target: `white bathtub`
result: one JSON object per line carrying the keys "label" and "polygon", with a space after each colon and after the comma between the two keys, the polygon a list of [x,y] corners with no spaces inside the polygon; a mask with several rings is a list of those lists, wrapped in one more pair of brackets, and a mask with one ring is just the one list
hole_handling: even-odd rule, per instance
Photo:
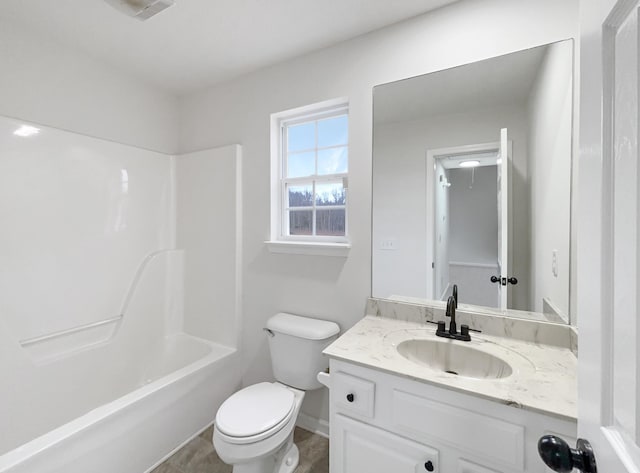
{"label": "white bathtub", "polygon": [[[24,395],[11,395],[12,385],[2,388],[6,397],[0,428],[0,473],[144,473],[152,469],[188,440],[212,423],[219,405],[238,387],[237,350],[182,333],[177,333],[146,345],[145,356],[127,357],[113,351],[113,344],[91,349],[78,357],[68,357],[46,364],[46,370],[54,382],[65,383],[64,372],[74,372],[68,376],[74,385],[62,387],[53,384],[50,393],[38,386],[43,391],[34,394],[24,385]],[[78,372],[79,367],[87,370]]]}

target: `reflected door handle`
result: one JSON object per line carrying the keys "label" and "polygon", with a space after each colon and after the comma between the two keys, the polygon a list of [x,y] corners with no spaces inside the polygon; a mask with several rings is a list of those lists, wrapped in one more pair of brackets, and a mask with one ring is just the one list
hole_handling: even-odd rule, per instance
{"label": "reflected door handle", "polygon": [[490,281],[493,283],[499,283],[504,286],[506,287],[507,283],[514,285],[518,284],[518,279],[515,277],[503,278],[494,275],[490,277]]}
{"label": "reflected door handle", "polygon": [[538,445],[538,451],[540,456],[546,465],[553,470],[560,473],[570,473],[574,468],[579,470],[584,473],[597,473],[597,469],[595,457],[593,450],[589,442],[583,439],[578,439],[576,449],[572,449],[563,439],[552,435],[547,435],[540,438]]}

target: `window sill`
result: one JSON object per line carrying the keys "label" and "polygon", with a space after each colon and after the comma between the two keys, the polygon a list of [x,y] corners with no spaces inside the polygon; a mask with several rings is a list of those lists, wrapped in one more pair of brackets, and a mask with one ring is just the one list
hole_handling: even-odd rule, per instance
{"label": "window sill", "polygon": [[343,257],[347,257],[351,247],[350,243],[335,243],[313,242],[287,241],[264,241],[271,253],[292,254],[315,255],[320,256]]}

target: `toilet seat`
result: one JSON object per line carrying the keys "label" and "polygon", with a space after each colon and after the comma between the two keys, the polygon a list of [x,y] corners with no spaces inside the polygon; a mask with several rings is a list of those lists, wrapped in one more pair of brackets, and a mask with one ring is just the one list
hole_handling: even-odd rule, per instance
{"label": "toilet seat", "polygon": [[230,396],[222,405],[218,411],[215,422],[216,429],[222,434],[228,443],[243,444],[257,442],[273,435],[282,429],[291,418],[294,411],[295,397],[292,391],[281,385],[263,382],[247,387]]}

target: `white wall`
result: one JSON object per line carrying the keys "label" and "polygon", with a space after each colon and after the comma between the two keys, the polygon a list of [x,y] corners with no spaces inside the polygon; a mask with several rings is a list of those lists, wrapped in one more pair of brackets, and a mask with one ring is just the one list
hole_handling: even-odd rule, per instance
{"label": "white wall", "polygon": [[166,153],[175,153],[177,149],[177,99],[168,93],[84,54],[72,51],[41,36],[36,32],[27,30],[0,17],[0,62],[2,69],[0,76],[0,114],[58,128]]}
{"label": "white wall", "polygon": [[[507,107],[476,110],[462,114],[438,115],[420,120],[376,125],[373,189],[375,204],[373,211],[373,296],[380,297],[399,295],[422,298],[431,298],[429,291],[433,286],[433,237],[432,232],[434,219],[429,204],[434,187],[427,177],[426,150],[499,141],[501,127],[508,126],[510,138],[513,142],[512,178],[513,230],[512,241],[513,268],[528,268],[529,254],[529,193],[527,187],[527,128],[525,106]],[[512,308],[528,310],[528,286],[524,284],[512,287]],[[397,251],[380,250],[380,240],[392,235],[397,239]],[[449,259],[455,262],[454,249],[449,247]],[[460,300],[465,301],[463,293]]]}
{"label": "white wall", "polygon": [[[577,31],[577,0],[508,1],[504,0],[468,0],[300,58],[283,63],[185,97],[180,102],[180,151],[188,152],[234,143],[243,144],[243,199],[244,203],[243,288],[245,367],[245,383],[272,378],[267,346],[261,329],[270,315],[283,310],[335,320],[346,330],[363,315],[366,297],[370,294],[370,230],[372,91],[374,85],[442,69],[574,36]],[[270,169],[269,118],[272,113],[342,96],[350,99],[350,180],[349,199],[351,250],[348,259],[269,254],[263,242],[269,237],[269,181]],[[319,391],[308,396],[302,409],[308,414],[326,418],[326,393]]]}
{"label": "white wall", "polygon": [[[530,178],[531,204],[531,290],[533,310],[541,312],[543,296],[547,298],[568,317],[569,311],[571,189],[568,184],[571,180],[571,128],[572,124],[573,66],[565,60],[571,57],[573,46],[569,41],[549,46],[541,65],[529,99],[529,130]],[[554,249],[557,253],[557,277],[552,272],[552,256]]]}

